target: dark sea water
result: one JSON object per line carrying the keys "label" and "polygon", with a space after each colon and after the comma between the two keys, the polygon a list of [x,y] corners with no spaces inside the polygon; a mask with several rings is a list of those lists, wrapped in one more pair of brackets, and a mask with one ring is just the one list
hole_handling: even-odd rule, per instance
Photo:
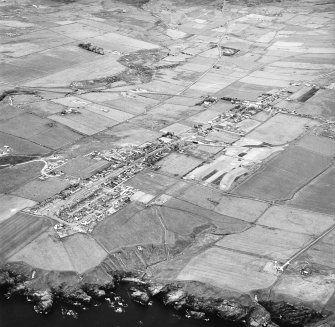
{"label": "dark sea water", "polygon": [[61,313],[61,309],[58,305],[49,315],[41,315],[34,312],[32,304],[27,302],[24,297],[17,296],[8,300],[2,295],[0,295],[0,327],[83,327],[173,327],[235,327],[238,325],[223,322],[218,320],[204,321],[190,319],[179,315],[172,309],[166,307],[158,301],[154,301],[152,305],[148,307],[144,307],[130,300],[125,287],[121,287],[119,292],[123,300],[122,308],[123,312],[115,312],[115,308],[119,307],[117,304],[113,309],[107,301],[98,306],[92,307],[85,311],[80,311],[77,319],[70,317],[64,317]]}

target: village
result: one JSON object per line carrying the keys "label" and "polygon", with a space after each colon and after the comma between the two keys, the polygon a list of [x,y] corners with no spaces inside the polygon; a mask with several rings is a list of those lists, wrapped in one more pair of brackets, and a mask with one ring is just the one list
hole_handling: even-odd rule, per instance
{"label": "village", "polygon": [[[0,2],[0,275],[9,280],[19,271],[18,285],[9,289],[32,295],[37,313],[47,304],[40,299],[49,298],[49,308],[59,301],[58,295],[74,289],[63,285],[79,280],[73,293],[87,300],[91,289],[86,283],[89,278],[97,284],[127,276],[137,286],[128,293],[149,300],[153,297],[178,311],[182,320],[197,318],[199,323],[214,324],[215,319],[253,327],[331,327],[334,321],[335,287],[334,237],[335,233],[334,175],[335,171],[335,122],[334,99],[335,91],[334,3],[322,0],[193,0],[133,0],[64,1],[44,0],[5,1]],[[63,310],[80,318],[82,313],[78,308],[70,307]],[[103,294],[102,288],[91,295]]]}

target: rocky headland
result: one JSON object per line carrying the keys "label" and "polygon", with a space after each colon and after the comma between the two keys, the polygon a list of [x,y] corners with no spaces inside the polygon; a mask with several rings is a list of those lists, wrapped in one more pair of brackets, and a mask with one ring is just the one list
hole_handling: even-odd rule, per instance
{"label": "rocky headland", "polygon": [[[61,305],[69,316],[106,300],[112,306],[128,286],[128,296],[144,306],[156,300],[190,318],[229,321],[239,326],[335,327],[335,207],[334,196],[335,174],[335,88],[334,1],[320,0],[59,0],[2,0],[0,4],[1,51],[0,106],[0,288],[6,297],[21,295],[31,302],[36,312],[46,314]],[[123,309],[115,306],[116,313]]]}
{"label": "rocky headland", "polygon": [[132,300],[143,305],[148,305],[153,298],[163,302],[167,306],[172,307],[181,314],[194,319],[209,319],[213,317],[219,318],[224,321],[235,322],[237,326],[259,327],[264,326],[272,327],[279,326],[305,326],[332,327],[335,321],[334,316],[329,312],[320,312],[301,303],[290,302],[284,299],[276,300],[261,290],[255,293],[254,299],[248,294],[240,294],[234,291],[220,289],[201,282],[189,281],[168,281],[142,278],[136,273],[121,271],[107,271],[99,267],[85,273],[47,271],[35,268],[20,262],[3,264],[0,271],[0,288],[7,298],[16,295],[25,296],[34,306],[34,310],[40,314],[48,314],[53,308],[56,302],[76,310],[87,308],[98,301],[102,301],[111,294],[116,294],[119,283],[127,283],[129,287],[129,295]]}

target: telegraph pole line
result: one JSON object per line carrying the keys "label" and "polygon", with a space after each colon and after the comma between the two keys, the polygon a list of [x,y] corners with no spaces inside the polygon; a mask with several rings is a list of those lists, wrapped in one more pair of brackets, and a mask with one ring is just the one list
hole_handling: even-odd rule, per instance
{"label": "telegraph pole line", "polygon": [[295,254],[286,262],[281,266],[277,267],[277,270],[280,271],[284,271],[284,269],[288,267],[291,263],[293,261],[308,250],[326,236],[334,230],[335,230],[335,224],[334,224],[323,233],[313,241],[299,251]]}

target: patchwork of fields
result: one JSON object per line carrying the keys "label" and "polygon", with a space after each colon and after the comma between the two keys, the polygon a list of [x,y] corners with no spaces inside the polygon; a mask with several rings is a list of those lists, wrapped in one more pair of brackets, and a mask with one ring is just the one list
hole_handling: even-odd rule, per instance
{"label": "patchwork of fields", "polygon": [[[131,272],[159,281],[197,281],[252,297],[267,293],[269,301],[286,300],[329,313],[335,305],[335,191],[334,26],[335,12],[331,2],[284,0],[280,2],[255,1],[248,6],[242,1],[219,1],[204,5],[187,1],[173,2],[154,1],[139,6],[118,2],[98,1],[92,5],[85,1],[41,1],[24,0],[11,5],[5,1],[0,7],[0,80],[0,262],[23,262],[44,270],[71,271],[82,274],[96,267]],[[77,46],[86,42],[103,49],[103,54]]]}

